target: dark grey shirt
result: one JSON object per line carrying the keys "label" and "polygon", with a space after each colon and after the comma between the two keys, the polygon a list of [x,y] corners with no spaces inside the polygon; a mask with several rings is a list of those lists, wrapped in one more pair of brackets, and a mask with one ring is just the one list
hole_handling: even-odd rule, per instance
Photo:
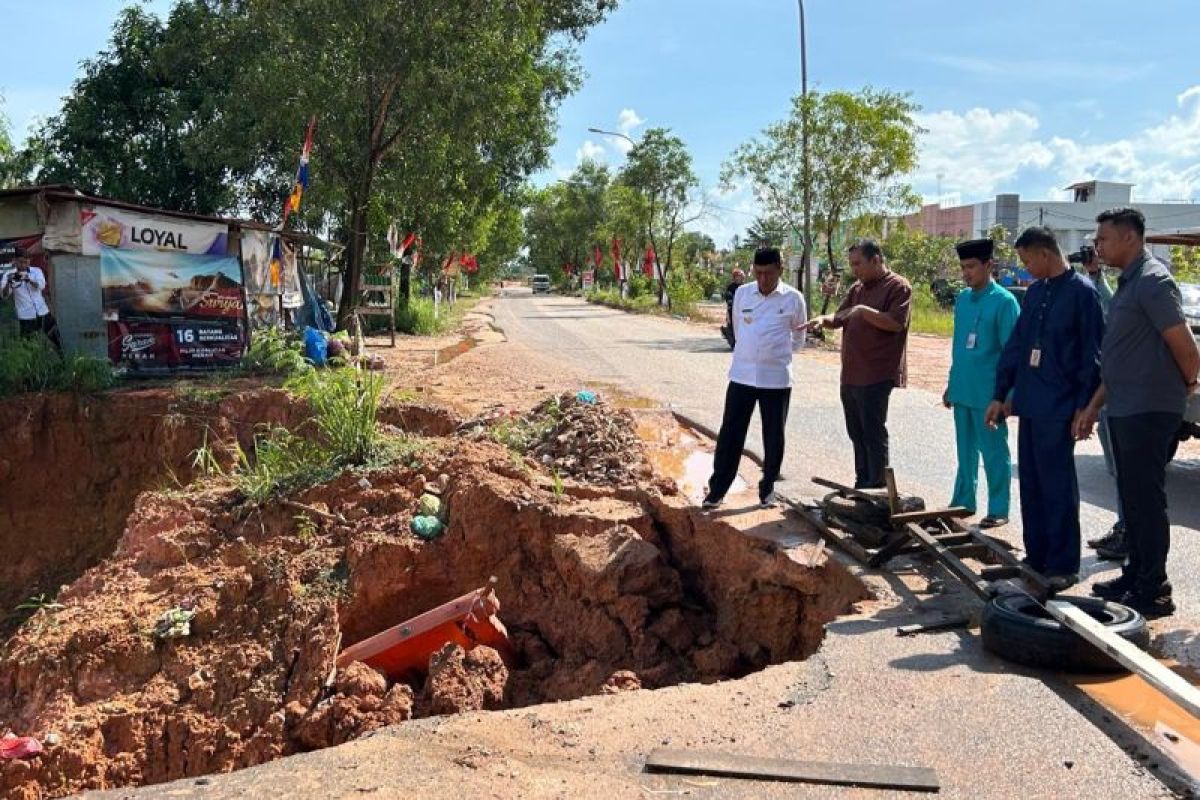
{"label": "dark grey shirt", "polygon": [[1162,335],[1163,331],[1185,322],[1180,290],[1167,268],[1147,252],[1119,276],[1117,290],[1112,299],[1101,351],[1101,376],[1107,395],[1107,412],[1112,418],[1157,412],[1182,414],[1186,405],[1187,391],[1182,375]]}

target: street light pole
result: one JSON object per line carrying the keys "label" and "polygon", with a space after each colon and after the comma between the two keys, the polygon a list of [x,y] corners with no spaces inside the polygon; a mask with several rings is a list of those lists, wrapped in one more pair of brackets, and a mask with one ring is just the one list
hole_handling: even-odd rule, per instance
{"label": "street light pole", "polygon": [[636,145],[636,142],[630,137],[622,133],[604,130],[592,127],[586,129],[590,132],[600,134],[619,137],[624,139],[632,145]]}
{"label": "street light pole", "polygon": [[799,11],[799,29],[801,64],[802,114],[802,167],[803,243],[801,265],[800,288],[806,295],[811,288],[810,283],[811,203],[807,90],[807,68],[805,12],[803,0],[797,0]]}

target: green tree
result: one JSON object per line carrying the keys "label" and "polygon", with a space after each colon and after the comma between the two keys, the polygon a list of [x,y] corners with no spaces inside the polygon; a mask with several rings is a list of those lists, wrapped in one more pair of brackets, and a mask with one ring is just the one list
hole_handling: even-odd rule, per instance
{"label": "green tree", "polygon": [[808,116],[812,223],[825,241],[830,266],[839,261],[833,247],[844,222],[862,214],[885,210],[896,212],[915,205],[915,194],[901,178],[915,168],[917,161],[917,136],[920,130],[912,117],[919,108],[904,94],[866,88],[856,92],[814,92],[794,98],[789,118],[768,126],[760,137],[743,143],[722,166],[722,182],[729,186],[738,178],[750,179],[756,197],[770,215],[782,221],[795,235],[802,235],[804,224],[802,202],[804,183],[802,152],[804,116]]}
{"label": "green tree", "polygon": [[305,126],[313,115],[319,120],[300,221],[345,243],[341,326],[347,322],[362,269],[390,222],[423,236],[424,266],[436,268],[446,254],[483,246],[489,215],[511,215],[527,176],[547,163],[556,108],[579,81],[572,46],[617,3],[613,0],[514,0],[504,3],[447,3],[442,0],[179,0],[165,23],[136,7],[122,13],[109,49],[90,62],[63,110],[42,132],[47,159],[41,173],[121,198],[196,211],[239,211],[277,220],[292,179]]}
{"label": "green tree", "polygon": [[954,237],[934,235],[900,226],[884,239],[881,246],[890,267],[914,283],[930,285],[936,278],[952,278],[958,264]]}
{"label": "green tree", "polygon": [[0,94],[0,189],[7,189],[15,184],[15,155],[10,133],[10,125],[7,117],[3,111],[3,96]]}
{"label": "green tree", "polygon": [[1174,274],[1177,280],[1187,283],[1193,283],[1200,282],[1200,246],[1173,245],[1170,250],[1170,257]]}
{"label": "green tree", "polygon": [[[83,75],[76,81],[60,112],[46,121],[33,137],[28,149],[38,162],[34,177],[40,183],[70,183],[91,192],[133,202],[198,213],[216,213],[236,206],[238,193],[230,183],[228,166],[220,154],[211,152],[199,130],[210,122],[218,98],[227,98],[228,75],[211,64],[219,28],[203,3],[183,3],[176,8],[170,25],[138,5],[123,9],[114,26],[109,47],[82,65]],[[236,65],[238,45],[231,38],[221,41],[225,63]]]}
{"label": "green tree", "polygon": [[780,219],[769,217],[757,216],[746,230],[746,239],[754,248],[765,247],[773,247],[778,248],[783,246],[789,231],[789,226]]}
{"label": "green tree", "polygon": [[699,217],[702,209],[693,194],[699,183],[693,171],[691,156],[682,140],[663,127],[648,129],[629,152],[621,177],[625,183],[641,195],[645,204],[644,230],[647,239],[654,250],[659,274],[658,288],[660,304],[668,301],[667,282],[673,263],[673,247],[676,239],[683,231],[686,225]]}
{"label": "green tree", "polygon": [[529,263],[535,272],[548,274],[560,282],[565,278],[564,265],[581,268],[590,257],[594,247],[602,241],[611,176],[606,166],[585,160],[568,179],[550,185],[535,193],[527,211],[525,221],[526,242],[529,249]]}

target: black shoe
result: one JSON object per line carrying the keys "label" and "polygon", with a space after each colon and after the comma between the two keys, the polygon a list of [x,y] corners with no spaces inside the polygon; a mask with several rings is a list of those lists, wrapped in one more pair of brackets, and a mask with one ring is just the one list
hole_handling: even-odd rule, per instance
{"label": "black shoe", "polygon": [[775,492],[772,490],[764,494],[760,495],[759,502],[761,508],[771,508],[777,506],[777,497]]}
{"label": "black shoe", "polygon": [[1046,576],[1048,590],[1051,595],[1059,593],[1075,585],[1080,581],[1077,573]]}
{"label": "black shoe", "polygon": [[1116,578],[1095,583],[1091,588],[1091,594],[1102,599],[1115,602],[1121,600],[1130,590],[1132,586],[1132,581],[1128,580],[1123,574]]}
{"label": "black shoe", "polygon": [[1112,536],[1107,542],[1099,543],[1094,547],[1098,557],[1103,560],[1125,561],[1129,554],[1129,549],[1127,540],[1123,532]]}
{"label": "black shoe", "polygon": [[989,529],[1005,526],[1009,522],[1008,517],[988,515],[979,521],[978,527],[982,529]]}
{"label": "black shoe", "polygon": [[1170,616],[1175,613],[1176,607],[1169,592],[1160,593],[1156,596],[1150,597],[1136,592],[1127,592],[1118,602],[1138,612],[1145,618],[1149,620]]}
{"label": "black shoe", "polygon": [[724,496],[717,496],[710,494],[703,499],[702,508],[706,510],[713,510],[718,508],[724,503]]}
{"label": "black shoe", "polygon": [[1104,536],[1094,539],[1090,539],[1087,543],[1089,547],[1094,548],[1102,546],[1110,546],[1116,539],[1124,540],[1125,529],[1123,524],[1117,522]]}

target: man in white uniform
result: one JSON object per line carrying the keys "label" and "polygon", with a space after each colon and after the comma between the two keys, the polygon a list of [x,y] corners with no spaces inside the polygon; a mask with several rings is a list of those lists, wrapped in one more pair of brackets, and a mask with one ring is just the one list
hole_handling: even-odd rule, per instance
{"label": "man in white uniform", "polygon": [[28,256],[18,250],[13,265],[14,269],[5,272],[0,278],[0,299],[13,298],[22,336],[29,336],[41,332],[51,341],[57,350],[62,351],[56,322],[51,314],[43,294],[47,285],[44,273],[40,268],[31,265]]}
{"label": "man in white uniform", "polygon": [[732,323],[736,342],[712,474],[702,506],[711,510],[720,506],[736,475],[753,411],[758,406],[762,420],[764,448],[764,469],[758,489],[760,502],[764,507],[775,504],[774,485],[778,477],[784,453],[784,434],[792,383],[791,365],[793,352],[804,345],[807,313],[804,297],[794,288],[781,282],[782,265],[779,250],[766,247],[755,252],[753,272],[755,280],[742,285],[735,293],[732,310]]}

